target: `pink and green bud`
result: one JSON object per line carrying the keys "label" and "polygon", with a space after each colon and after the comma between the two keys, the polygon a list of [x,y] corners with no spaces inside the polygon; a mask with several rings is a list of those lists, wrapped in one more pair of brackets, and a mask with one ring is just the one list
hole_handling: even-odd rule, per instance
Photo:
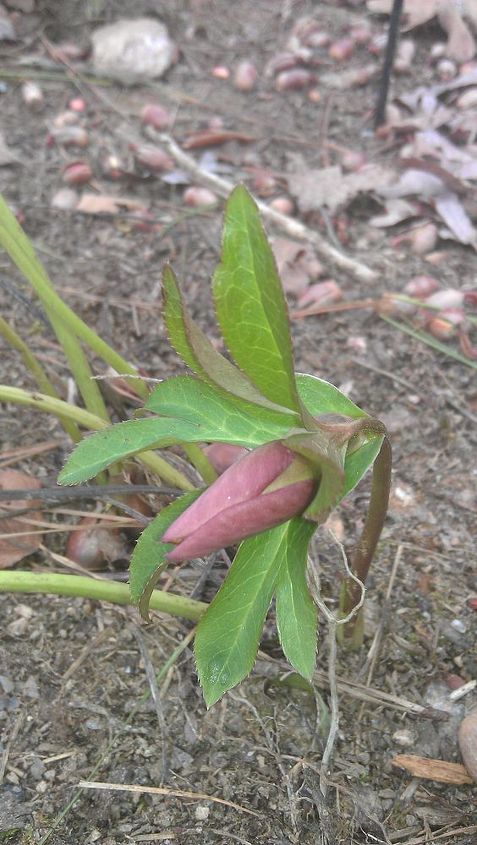
{"label": "pink and green bud", "polygon": [[169,560],[176,562],[192,558],[205,556],[218,549],[233,545],[249,537],[278,525],[303,512],[314,497],[318,483],[310,463],[287,448],[279,441],[274,441],[247,453],[228,468],[167,530],[163,536],[163,542],[176,544],[176,548],[166,555]]}

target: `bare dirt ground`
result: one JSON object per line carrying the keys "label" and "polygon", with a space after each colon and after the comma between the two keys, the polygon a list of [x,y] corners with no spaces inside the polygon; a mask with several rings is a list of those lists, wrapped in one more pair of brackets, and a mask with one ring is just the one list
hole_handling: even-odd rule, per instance
{"label": "bare dirt ground", "polygon": [[[477,594],[475,562],[477,401],[475,370],[394,328],[369,309],[317,315],[292,322],[297,368],[331,381],[390,427],[394,453],[393,491],[388,519],[369,583],[365,647],[360,654],[338,653],[340,724],[326,801],[319,791],[319,774],[328,704],[326,626],[322,628],[316,694],[288,685],[271,612],[262,643],[262,656],[250,678],[206,713],[194,670],[188,623],[158,615],[145,628],[136,613],[84,600],[6,595],[1,599],[0,694],[0,842],[69,845],[164,842],[238,843],[377,843],[469,845],[477,840],[476,787],[418,779],[391,764],[402,752],[460,763],[456,727],[476,702],[476,690],[453,704],[448,697],[454,687],[476,678],[475,613],[468,600]],[[341,146],[364,152],[372,162],[390,165],[406,138],[375,138],[371,123],[377,81],[343,91],[319,83],[320,76],[382,61],[362,46],[341,66],[318,50],[314,89],[278,91],[264,68],[285,46],[298,17],[314,16],[335,41],[365,19],[375,36],[385,34],[386,19],[369,17],[364,4],[227,0],[152,2],[37,2],[33,13],[14,13],[19,42],[2,45],[1,129],[19,163],[0,169],[0,186],[8,202],[16,209],[59,291],[85,320],[132,361],[158,379],[181,371],[181,364],[167,344],[160,315],[161,265],[171,260],[196,318],[215,336],[208,286],[219,256],[222,200],[214,210],[185,208],[182,185],[169,184],[133,159],[129,144],[144,141],[138,115],[145,102],[160,102],[175,115],[173,134],[178,143],[212,124],[252,136],[248,143],[231,141],[214,149],[213,165],[232,183],[243,181],[257,192],[256,168],[268,169],[276,181],[270,198],[292,192],[289,176],[297,159],[312,169],[337,162]],[[430,273],[445,287],[461,289],[475,286],[475,251],[453,240],[439,240],[435,249],[445,253],[437,265],[391,241],[390,230],[371,227],[368,219],[381,208],[368,194],[349,202],[337,215],[314,212],[300,218],[337,247],[377,271],[374,281],[364,283],[322,258],[325,278],[335,278],[348,301],[402,291],[411,276]],[[60,64],[31,63],[31,56],[51,60],[41,39],[85,45],[93,28],[119,18],[153,13],[162,17],[181,52],[163,81],[132,88],[97,81]],[[14,465],[52,486],[70,446],[57,422],[17,407],[1,406],[1,451],[56,440],[56,449]],[[4,256],[0,261],[2,313],[28,341],[64,390],[67,373],[59,350],[24,282]],[[96,216],[51,207],[65,163],[84,158],[93,166],[92,192],[140,199],[152,214],[148,225],[139,226],[132,215]],[[436,77],[428,55],[444,33],[432,22],[415,34],[417,52],[409,74],[393,80],[393,92],[407,92]],[[87,104],[80,121],[89,134],[89,147],[76,151],[46,140],[53,120],[78,95]],[[315,542],[323,595],[336,608],[340,554],[322,531]],[[364,483],[341,509],[334,527],[353,543],[363,518],[370,485]],[[259,69],[256,90],[245,94],[211,72],[216,65],[232,69],[245,58]],[[1,341],[1,382],[34,388],[18,356]],[[81,780],[166,788],[166,795],[78,788]],[[29,75],[43,87],[44,109],[33,113],[21,98],[20,82]],[[197,565],[173,572],[168,585],[189,595],[201,574]],[[16,566],[41,570],[60,566],[41,549]],[[201,595],[209,600],[223,577],[225,564],[218,558]],[[117,155],[127,172],[118,182],[108,181],[102,162]],[[64,554],[66,534],[45,535],[47,548]],[[149,696],[150,668],[161,673],[157,706]],[[195,793],[195,797],[176,797],[177,790]],[[285,235],[267,222],[270,235]],[[199,161],[204,149],[190,151]]]}

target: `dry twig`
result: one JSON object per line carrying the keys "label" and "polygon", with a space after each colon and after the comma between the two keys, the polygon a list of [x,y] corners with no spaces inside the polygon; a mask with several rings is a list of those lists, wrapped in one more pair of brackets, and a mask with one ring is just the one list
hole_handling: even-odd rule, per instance
{"label": "dry twig", "polygon": [[[300,222],[271,208],[261,201],[257,201],[258,208],[265,219],[274,223],[292,237],[312,243],[319,255],[342,270],[347,272],[360,281],[368,283],[377,280],[377,273],[366,265],[344,254],[330,244],[317,232],[307,227]],[[214,174],[205,172],[192,157],[185,153],[168,134],[160,134],[159,139],[166,147],[179,166],[188,171],[197,181],[213,190],[222,197],[228,197],[234,186],[227,180]]]}

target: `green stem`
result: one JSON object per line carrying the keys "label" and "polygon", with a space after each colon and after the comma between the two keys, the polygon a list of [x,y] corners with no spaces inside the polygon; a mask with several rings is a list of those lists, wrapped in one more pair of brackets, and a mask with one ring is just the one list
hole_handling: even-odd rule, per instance
{"label": "green stem", "polygon": [[51,324],[65,355],[72,375],[88,411],[110,423],[107,409],[97,382],[93,379],[93,373],[80,343],[77,338],[64,323],[61,318],[59,319],[51,310],[43,300]]}
{"label": "green stem", "polygon": [[[5,570],[0,573],[0,592],[47,594],[87,598],[93,600],[105,601],[121,605],[132,605],[128,584],[96,579],[82,576],[48,573],[33,573],[25,571]],[[150,600],[150,609],[160,611],[185,618],[194,621],[198,621],[207,609],[207,604],[173,594],[154,590]]]}
{"label": "green stem", "polygon": [[[369,570],[383,526],[388,506],[391,482],[392,454],[389,439],[385,434],[378,456],[374,462],[371,495],[368,511],[362,533],[350,566],[351,571],[355,574],[362,584],[365,584]],[[340,600],[340,609],[343,616],[347,616],[359,603],[361,596],[361,586],[349,577],[343,582]],[[343,634],[345,639],[352,639],[360,614],[356,615],[344,628]]]}
{"label": "green stem", "polygon": [[[0,333],[10,345],[20,353],[26,366],[30,371],[34,377],[40,390],[44,393],[52,397],[59,398],[56,389],[48,377],[44,369],[29,347],[6,321],[0,315]],[[66,432],[74,442],[78,442],[81,438],[81,433],[76,423],[64,417],[59,417],[60,420]]]}
{"label": "green stem", "polygon": [[189,460],[199,473],[206,484],[210,485],[217,479],[218,475],[211,463],[200,447],[195,444],[188,443],[190,444],[183,443],[182,448]]}
{"label": "green stem", "polygon": [[[0,401],[29,406],[37,410],[51,414],[56,417],[69,419],[91,430],[99,430],[109,427],[107,422],[86,410],[70,404],[54,397],[39,393],[31,393],[20,388],[11,387],[6,385],[0,385]],[[148,467],[168,484],[186,491],[194,489],[192,483],[178,470],[173,467],[158,455],[153,452],[147,451],[134,456],[143,464]]]}
{"label": "green stem", "polygon": [[[86,343],[94,352],[118,372],[138,375],[138,371],[104,341],[66,305],[56,292],[43,266],[39,260],[30,241],[2,197],[0,195],[0,242],[8,253],[13,261],[33,287],[43,304],[51,321],[56,317],[59,324],[64,324],[64,328]],[[135,388],[142,398],[147,398],[149,390],[146,384],[138,379]]]}

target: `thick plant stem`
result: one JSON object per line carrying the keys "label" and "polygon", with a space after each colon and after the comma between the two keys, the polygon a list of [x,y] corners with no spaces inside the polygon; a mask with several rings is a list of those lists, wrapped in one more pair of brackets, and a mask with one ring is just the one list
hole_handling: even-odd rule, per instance
{"label": "thick plant stem", "polygon": [[[39,388],[43,393],[52,397],[59,398],[56,389],[48,377],[46,372],[29,347],[7,322],[0,316],[0,333],[10,345],[18,351],[21,355],[25,364],[32,374],[36,381]],[[65,431],[75,443],[81,439],[81,434],[77,424],[73,421],[64,417],[59,417],[61,423]]]}
{"label": "thick plant stem", "polygon": [[[8,253],[13,261],[33,287],[43,304],[52,323],[55,318],[66,329],[89,346],[95,354],[120,373],[126,373],[138,376],[138,371],[104,341],[75,314],[56,292],[43,266],[37,257],[31,243],[2,197],[0,195],[0,243]],[[149,390],[146,384],[138,379],[135,388],[141,398],[147,398]]]}
{"label": "thick plant stem", "polygon": [[[349,567],[363,585],[365,583],[383,526],[388,506],[391,482],[392,455],[390,443],[388,437],[384,436],[380,451],[374,463],[371,496],[367,515],[362,534]],[[361,586],[348,577],[343,583],[340,598],[340,611],[343,616],[347,616],[359,603],[361,596]],[[362,614],[358,613],[348,624],[342,626],[344,642],[353,640],[353,646],[361,645],[356,640],[362,640]]]}
{"label": "thick plant stem", "polygon": [[[0,592],[46,594],[88,598],[92,600],[105,601],[121,605],[132,605],[128,584],[120,583],[80,576],[49,573],[33,573],[25,571],[5,570],[0,573]],[[207,609],[208,604],[169,593],[153,590],[150,601],[150,609],[160,611],[194,621],[198,621]]]}
{"label": "thick plant stem", "polygon": [[[0,401],[8,402],[30,406],[36,410],[45,412],[60,418],[66,418],[91,430],[100,430],[108,427],[108,423],[88,411],[53,397],[38,393],[30,393],[20,388],[16,388],[5,385],[0,385]],[[149,468],[165,482],[170,485],[186,491],[194,489],[193,484],[178,470],[173,467],[157,454],[150,451],[140,453],[135,456],[141,463]]]}

